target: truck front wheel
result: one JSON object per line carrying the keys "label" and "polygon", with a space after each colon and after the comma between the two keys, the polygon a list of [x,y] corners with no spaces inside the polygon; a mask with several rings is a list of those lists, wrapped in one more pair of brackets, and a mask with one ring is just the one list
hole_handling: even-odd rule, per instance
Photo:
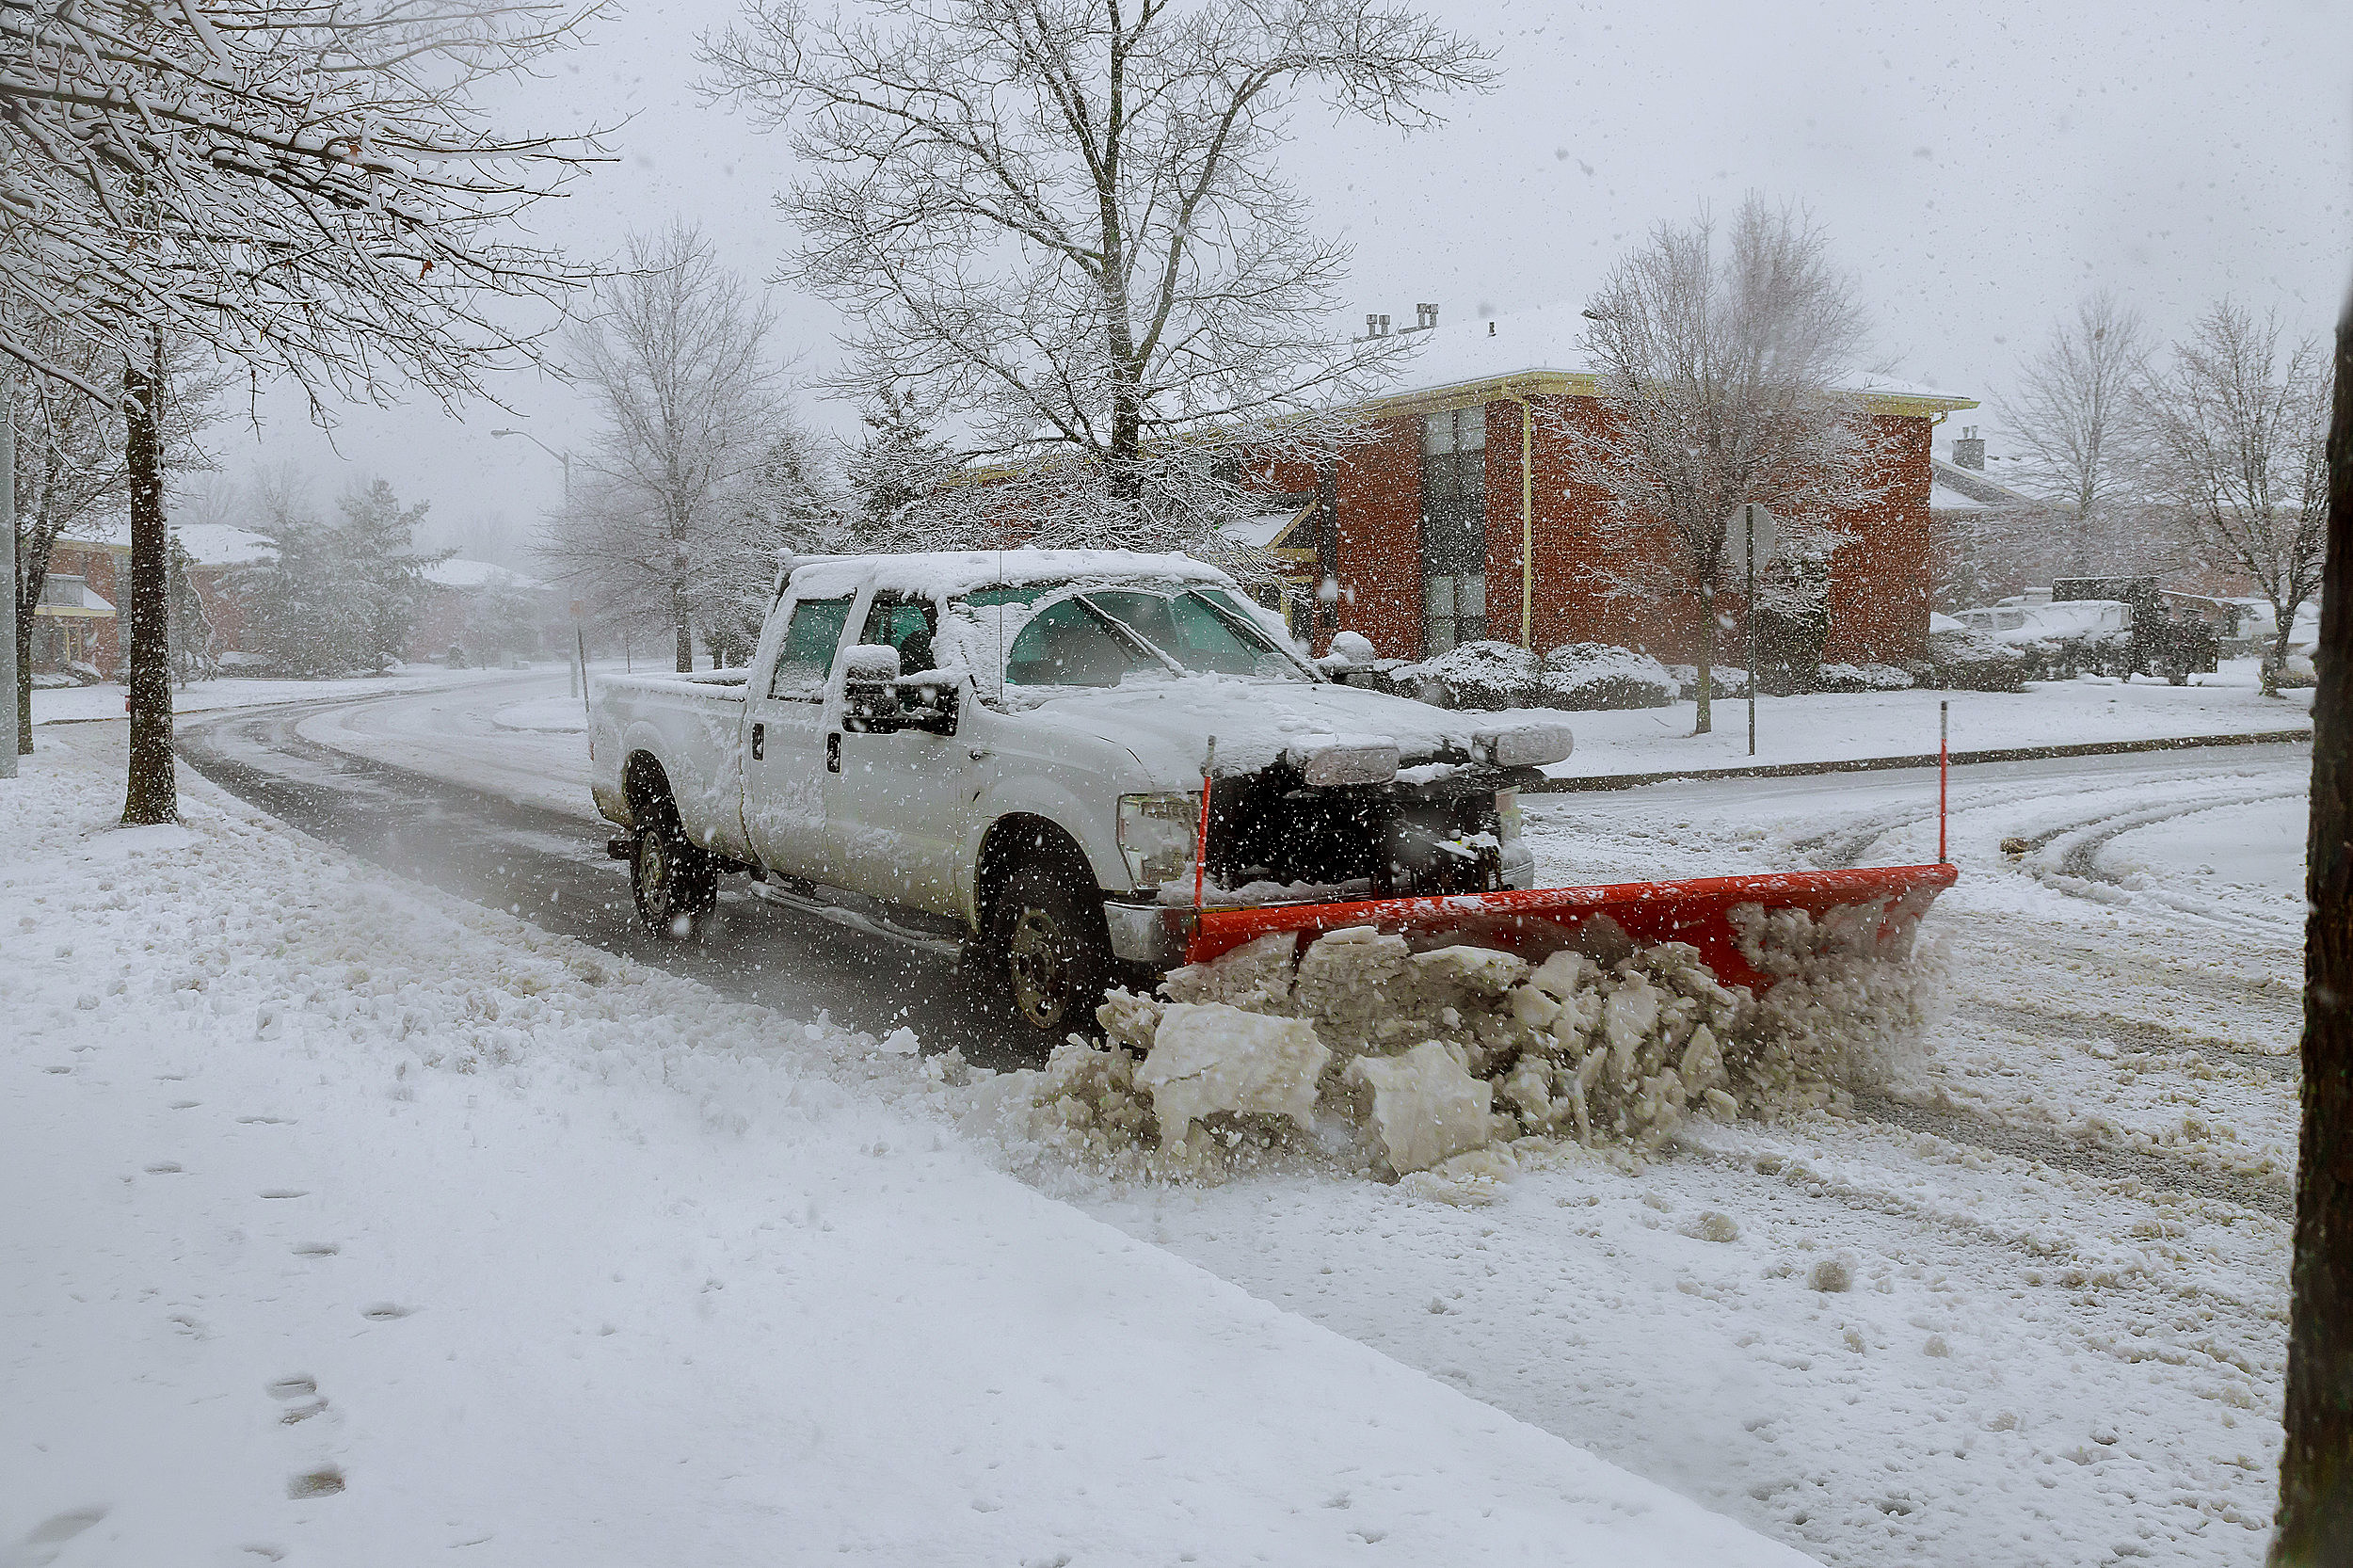
{"label": "truck front wheel", "polygon": [[673,810],[658,809],[646,813],[637,827],[631,863],[632,895],[641,922],[653,935],[685,937],[692,935],[698,920],[716,904],[717,875],[708,853],[686,838]]}
{"label": "truck front wheel", "polygon": [[1112,957],[1099,901],[1044,866],[1020,866],[1004,883],[992,905],[989,933],[993,959],[1001,966],[1009,998],[1021,1020],[1048,1042],[1058,1042],[1068,1030],[1090,1030],[1112,974]]}

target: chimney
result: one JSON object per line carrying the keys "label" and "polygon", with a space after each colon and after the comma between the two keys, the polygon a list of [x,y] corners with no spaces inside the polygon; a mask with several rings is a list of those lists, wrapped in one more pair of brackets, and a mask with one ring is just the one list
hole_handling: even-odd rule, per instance
{"label": "chimney", "polygon": [[1391,317],[1385,313],[1379,316],[1379,325],[1378,335],[1385,337],[1391,334]]}
{"label": "chimney", "polygon": [[1380,325],[1383,318],[1376,313],[1369,312],[1365,316],[1366,328],[1366,338],[1370,339],[1380,335]]}
{"label": "chimney", "polygon": [[1963,427],[1961,434],[1954,439],[1952,445],[1952,462],[1956,467],[1980,472],[1985,469],[1985,442],[1977,434],[1977,426]]}
{"label": "chimney", "polygon": [[1434,303],[1417,303],[1416,307],[1417,314],[1417,329],[1432,329],[1437,325],[1438,306]]}

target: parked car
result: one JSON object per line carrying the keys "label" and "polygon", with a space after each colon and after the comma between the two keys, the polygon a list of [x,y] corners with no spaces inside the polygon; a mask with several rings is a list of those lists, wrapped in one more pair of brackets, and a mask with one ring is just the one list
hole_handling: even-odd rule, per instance
{"label": "parked car", "polygon": [[1281,902],[1531,887],[1534,860],[1518,835],[1517,791],[1571,750],[1568,727],[1543,715],[1458,713],[1332,681],[1224,573],[1188,558],[1113,552],[1012,551],[815,559],[787,569],[748,667],[703,675],[600,678],[591,701],[592,791],[600,812],[627,831],[608,847],[629,860],[639,918],[654,932],[685,935],[712,905],[720,874],[746,872],[784,897],[862,911],[890,929],[961,938],[974,972],[1003,985],[1022,1019],[1047,1040],[1083,1024],[1112,977],[1153,975],[1180,961],[1192,920],[1204,771],[1213,771],[1203,893],[1221,902]]}

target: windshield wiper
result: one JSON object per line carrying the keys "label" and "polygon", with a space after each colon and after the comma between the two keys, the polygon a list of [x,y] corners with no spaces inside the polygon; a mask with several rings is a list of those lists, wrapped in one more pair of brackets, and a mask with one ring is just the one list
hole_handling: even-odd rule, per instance
{"label": "windshield wiper", "polygon": [[1179,676],[1191,673],[1183,664],[1167,653],[1122,619],[1096,604],[1086,594],[1073,595],[1073,600],[1116,636],[1122,636],[1133,645],[1134,649],[1158,660],[1169,673]]}

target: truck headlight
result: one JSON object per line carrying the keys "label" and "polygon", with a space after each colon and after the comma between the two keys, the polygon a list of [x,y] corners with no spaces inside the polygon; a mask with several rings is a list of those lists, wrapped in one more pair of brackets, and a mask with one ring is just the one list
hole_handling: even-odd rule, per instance
{"label": "truck headlight", "polygon": [[1521,840],[1523,822],[1518,789],[1507,789],[1495,792],[1495,800],[1498,820],[1497,840],[1504,844],[1510,844]]}
{"label": "truck headlight", "polygon": [[1137,885],[1159,885],[1177,879],[1193,863],[1201,801],[1199,792],[1127,794],[1120,797],[1116,838]]}

